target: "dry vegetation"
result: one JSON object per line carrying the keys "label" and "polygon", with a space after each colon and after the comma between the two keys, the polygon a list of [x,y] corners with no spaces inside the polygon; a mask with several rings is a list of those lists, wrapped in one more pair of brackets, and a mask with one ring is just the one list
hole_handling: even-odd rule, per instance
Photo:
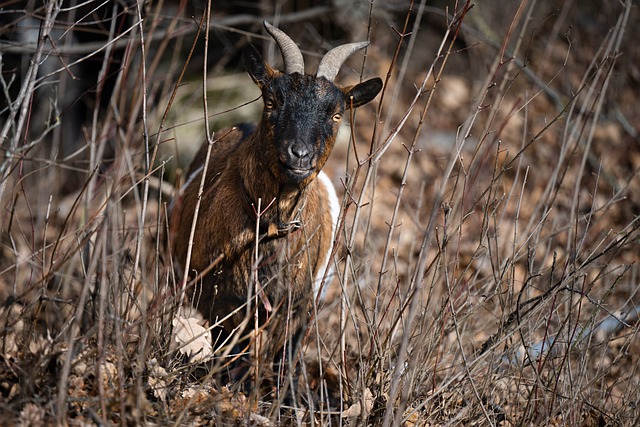
{"label": "dry vegetation", "polygon": [[[517,2],[347,2],[342,6],[249,2],[241,8],[214,2],[209,27],[203,19],[206,7],[197,2],[148,1],[142,11],[135,3],[50,1],[0,3],[1,64],[0,145],[0,424],[350,425],[637,425],[640,421],[639,259],[640,161],[638,102],[640,82],[639,9],[633,2],[524,0]],[[299,361],[299,400],[284,406],[282,389],[240,391],[233,385],[217,384],[200,364],[209,342],[198,337],[194,314],[177,316],[180,278],[175,276],[162,244],[169,194],[194,149],[205,139],[203,97],[214,128],[239,120],[255,120],[258,92],[239,66],[239,54],[246,41],[261,42],[261,19],[275,17],[308,56],[308,73],[321,52],[342,42],[372,38],[366,57],[356,55],[336,80],[343,83],[377,75],[386,80],[383,96],[359,112],[326,167],[343,197],[343,215],[335,253],[338,275],[316,312]]]}

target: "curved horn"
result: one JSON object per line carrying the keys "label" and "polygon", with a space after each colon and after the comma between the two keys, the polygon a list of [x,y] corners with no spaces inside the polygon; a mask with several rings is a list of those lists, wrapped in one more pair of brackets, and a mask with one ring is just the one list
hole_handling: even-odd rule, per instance
{"label": "curved horn", "polygon": [[359,50],[364,48],[370,44],[367,40],[366,42],[350,43],[336,47],[327,52],[320,62],[316,76],[317,77],[323,77],[332,82],[335,78],[339,70],[349,56]]}
{"label": "curved horn", "polygon": [[298,47],[292,39],[282,31],[274,27],[265,20],[263,23],[266,30],[273,38],[279,46],[282,54],[285,66],[285,73],[289,74],[297,72],[297,73],[304,74],[304,66],[303,57]]}

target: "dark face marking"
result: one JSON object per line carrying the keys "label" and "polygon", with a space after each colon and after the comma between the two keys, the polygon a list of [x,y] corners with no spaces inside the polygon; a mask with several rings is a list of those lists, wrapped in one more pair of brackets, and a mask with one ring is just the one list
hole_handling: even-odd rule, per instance
{"label": "dark face marking", "polygon": [[263,164],[280,182],[294,186],[303,187],[313,180],[324,165],[333,148],[340,123],[346,106],[356,108],[370,102],[382,90],[382,81],[377,77],[350,87],[340,88],[325,78],[302,75],[298,73],[284,74],[274,70],[264,61],[255,47],[249,44],[244,51],[245,68],[255,83],[262,91],[264,106],[258,141],[262,146],[258,148]]}
{"label": "dark face marking", "polygon": [[266,163],[274,175],[284,178],[285,182],[296,185],[303,185],[311,181],[323,167],[333,147],[345,106],[345,95],[337,86],[323,78],[319,79],[311,76],[295,73],[275,76],[268,84],[262,86],[264,108],[261,129],[265,146],[261,148],[265,155]]}

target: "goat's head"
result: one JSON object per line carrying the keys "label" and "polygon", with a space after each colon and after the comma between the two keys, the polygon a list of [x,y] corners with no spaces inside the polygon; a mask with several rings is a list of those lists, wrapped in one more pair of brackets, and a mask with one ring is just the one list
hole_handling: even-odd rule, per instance
{"label": "goat's head", "polygon": [[279,45],[285,64],[284,73],[272,69],[263,59],[255,47],[248,45],[244,53],[244,61],[246,69],[261,91],[264,104],[263,116],[260,125],[258,143],[265,144],[260,149],[264,157],[265,165],[280,182],[297,187],[304,186],[313,180],[322,168],[333,148],[339,127],[346,110],[363,105],[374,99],[382,87],[382,79],[376,78],[348,87],[341,87],[333,83],[340,67],[351,54],[367,46],[368,42],[343,45],[329,51],[321,61],[316,76],[305,75],[302,54],[294,42],[283,32],[273,27],[265,21],[265,27]]}

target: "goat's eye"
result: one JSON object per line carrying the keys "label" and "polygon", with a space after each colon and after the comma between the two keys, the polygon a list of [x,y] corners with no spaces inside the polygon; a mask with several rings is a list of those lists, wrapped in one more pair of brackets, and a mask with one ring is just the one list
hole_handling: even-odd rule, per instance
{"label": "goat's eye", "polygon": [[271,99],[267,99],[265,102],[265,108],[269,109],[273,109],[275,106],[275,104],[273,100]]}
{"label": "goat's eye", "polygon": [[342,114],[338,113],[337,113],[332,116],[332,120],[335,122],[339,122],[342,118]]}

